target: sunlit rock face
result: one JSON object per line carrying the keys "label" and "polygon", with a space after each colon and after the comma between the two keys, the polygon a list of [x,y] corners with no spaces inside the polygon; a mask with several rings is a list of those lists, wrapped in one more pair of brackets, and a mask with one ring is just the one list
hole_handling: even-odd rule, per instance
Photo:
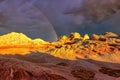
{"label": "sunlit rock face", "polygon": [[44,40],[51,41],[55,41],[57,38],[57,36],[52,24],[51,24],[47,18],[42,12],[43,11],[41,11],[33,5],[34,1],[27,0],[29,1],[22,0],[18,1],[14,0],[8,1],[10,0],[5,0],[0,2],[0,34],[2,34],[14,31],[18,32],[22,32],[28,35],[29,37],[34,38],[43,38]]}
{"label": "sunlit rock face", "polygon": [[3,54],[19,54],[23,55],[28,54],[31,52],[37,51],[38,50],[39,52],[40,48],[44,47],[48,47],[46,46],[50,44],[50,43],[43,40],[39,38],[35,39],[33,39],[33,40],[24,34],[22,33],[10,32],[12,33],[5,34],[7,35],[0,36],[0,44],[1,42],[0,47],[0,53]]}
{"label": "sunlit rock face", "polygon": [[15,55],[17,54],[22,55],[31,54],[31,52],[41,52],[46,53],[53,56],[64,59],[75,60],[78,58],[87,59],[91,59],[101,61],[109,62],[120,63],[119,57],[117,56],[120,56],[120,36],[114,33],[110,32],[106,32],[105,34],[101,35],[99,35],[93,34],[92,37],[89,37],[88,34],[86,34],[82,37],[79,33],[75,32],[76,33],[71,33],[71,35],[69,36],[65,36],[65,35],[61,37],[56,41],[52,42],[47,42],[39,38],[35,39],[28,38],[26,34],[13,32],[11,33],[0,36],[0,54],[5,55]]}

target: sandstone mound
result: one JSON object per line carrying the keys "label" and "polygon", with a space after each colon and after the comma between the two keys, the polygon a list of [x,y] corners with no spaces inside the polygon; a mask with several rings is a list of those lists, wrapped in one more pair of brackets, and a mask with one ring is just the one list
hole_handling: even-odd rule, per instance
{"label": "sandstone mound", "polygon": [[19,45],[27,43],[31,41],[32,41],[32,40],[22,33],[10,32],[12,33],[5,34],[7,35],[0,36],[0,41],[1,45],[6,45],[4,44],[12,45],[19,44]]}
{"label": "sandstone mound", "polygon": [[47,42],[39,38],[33,40],[24,34],[22,33],[13,32],[0,36],[0,44],[1,42],[0,47],[0,53],[3,54],[19,54],[24,55],[22,54],[27,54],[32,51],[36,51],[36,49],[40,48],[44,46],[44,47],[48,44],[50,43],[48,42]]}

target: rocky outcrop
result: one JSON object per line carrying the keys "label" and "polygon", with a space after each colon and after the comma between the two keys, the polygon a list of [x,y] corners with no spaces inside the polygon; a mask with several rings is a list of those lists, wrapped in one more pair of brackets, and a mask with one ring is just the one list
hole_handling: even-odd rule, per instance
{"label": "rocky outcrop", "polygon": [[[21,33],[19,33],[14,32],[1,36],[0,37],[1,44],[0,47],[0,80],[51,80],[100,80],[113,80],[117,79],[119,80],[120,75],[120,62],[119,58],[120,54],[120,36],[116,34],[111,32],[107,32],[104,34],[100,35],[94,34],[90,38],[87,33],[83,36],[76,32],[75,33],[71,33],[70,36],[65,36],[65,35],[59,39],[55,42],[47,42],[41,39],[35,39],[33,40],[25,35]],[[45,53],[40,53],[43,52]]]}
{"label": "rocky outcrop", "polygon": [[[77,36],[73,34],[68,37],[67,36],[63,36],[61,39],[56,42],[53,42],[54,45],[55,43],[56,48],[53,47],[49,48],[48,53],[52,54],[53,55],[59,57],[57,56],[64,58],[71,59],[75,59],[75,57],[84,58],[92,59],[103,60],[108,59],[109,62],[109,59],[107,58],[104,59],[102,58],[108,55],[111,55],[111,56],[111,60],[112,58],[114,62],[114,59],[116,56],[116,60],[115,61],[119,62],[119,59],[117,57],[119,55],[120,49],[120,45],[119,41],[120,41],[119,35],[116,34],[111,32],[106,32],[105,34],[101,35],[99,35],[93,34],[91,38],[90,39],[88,35],[86,35],[83,37],[79,35],[79,37],[74,37]],[[114,56],[114,57],[112,56],[111,54],[115,55]],[[65,56],[60,56],[60,55],[64,55]],[[59,46],[61,47],[58,47]],[[70,56],[71,55],[73,56]]]}
{"label": "rocky outcrop", "polygon": [[[49,42],[47,42],[41,39],[35,39],[33,40],[29,38],[23,34],[22,33],[18,33],[12,32],[14,33],[5,34],[7,35],[0,36],[0,43],[1,41],[0,47],[1,51],[0,52],[2,54],[18,54],[23,55],[28,54],[32,51],[33,52],[39,51],[37,52],[44,52],[51,55],[61,58],[68,59],[72,60],[78,58],[76,57],[90,59],[94,59],[106,61],[111,61],[111,62],[116,61],[114,62],[119,62],[119,58],[116,57],[120,55],[120,53],[119,55],[120,49],[120,39],[119,35],[116,34],[111,32],[106,32],[105,34],[101,35],[99,35],[93,34],[91,38],[86,34],[82,37],[79,33],[75,32],[76,33],[71,33],[70,36],[65,36],[65,35],[61,37],[56,41],[51,43]],[[110,60],[109,59],[108,55],[111,56]],[[112,54],[114,55],[111,55]],[[104,58],[105,57],[107,58]],[[115,57],[117,58],[114,58]]]}

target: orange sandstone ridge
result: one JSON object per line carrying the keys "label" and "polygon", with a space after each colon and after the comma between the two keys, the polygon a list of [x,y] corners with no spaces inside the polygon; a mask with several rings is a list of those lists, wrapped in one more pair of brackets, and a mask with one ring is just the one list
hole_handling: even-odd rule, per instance
{"label": "orange sandstone ridge", "polygon": [[[73,60],[77,58],[91,59],[98,60],[114,62],[114,61],[118,62],[120,61],[118,56],[120,56],[120,36],[114,33],[110,32],[106,32],[105,34],[101,35],[99,35],[93,34],[91,38],[86,34],[82,37],[79,33],[75,32],[76,33],[71,33],[71,35],[69,36],[65,36],[65,35],[59,38],[58,41],[52,42],[47,42],[39,38],[33,40],[22,33],[10,32],[12,33],[5,34],[7,35],[0,36],[0,54],[18,54],[23,55],[30,54],[32,52],[43,52],[60,58]],[[111,60],[108,59],[111,58]]]}

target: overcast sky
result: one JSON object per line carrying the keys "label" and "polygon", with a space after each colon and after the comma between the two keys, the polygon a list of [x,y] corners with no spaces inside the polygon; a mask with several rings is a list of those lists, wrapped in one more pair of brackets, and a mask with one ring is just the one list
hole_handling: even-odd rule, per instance
{"label": "overcast sky", "polygon": [[[20,32],[22,32],[33,38],[40,37],[46,40],[50,40],[51,41],[56,40],[58,34],[58,36],[60,36],[65,34],[67,35],[71,33],[72,32],[78,32],[82,34],[89,33],[89,34],[96,33],[98,34],[110,31],[115,32],[120,34],[120,13],[116,13],[98,22],[95,22],[91,19],[90,18],[87,12],[85,11],[83,6],[85,5],[84,0],[18,0],[1,0],[0,3],[0,34],[2,34],[13,31]],[[65,13],[70,11],[73,10],[73,13],[69,14],[65,14]],[[84,11],[80,12],[78,11],[82,9]],[[74,13],[79,12],[78,14],[74,14]],[[92,10],[93,14],[95,10]],[[98,5],[96,6],[100,6],[100,7],[102,6]],[[89,10],[89,6],[87,9]],[[103,1],[105,1],[105,0],[100,0]],[[106,0],[107,2],[108,1],[110,0]],[[93,2],[95,1],[93,0],[92,0]],[[91,8],[90,9],[91,11]],[[76,12],[75,11],[76,9]]]}
{"label": "overcast sky", "polygon": [[[73,9],[79,10],[83,8],[84,10],[85,5],[84,1],[88,1],[86,0],[73,0],[75,1],[71,0],[39,0],[41,1],[36,1],[36,3],[34,5],[40,9],[48,18],[53,25],[55,29],[58,34],[58,35],[65,34],[69,34],[71,32],[77,31],[81,33],[81,34],[88,33],[96,33],[100,34],[105,32],[109,32],[110,31],[115,32],[120,34],[119,31],[120,33],[120,26],[119,28],[120,24],[119,22],[120,20],[120,13],[117,13],[113,14],[106,18],[106,17],[102,20],[97,22],[96,20],[94,24],[91,19],[89,19],[88,15],[85,15],[89,13],[85,12],[81,12],[78,14],[63,14],[66,12]],[[113,6],[108,4],[115,1],[119,1],[118,0],[114,0],[114,1],[111,0],[111,2],[108,0],[101,0],[100,3],[100,5],[95,2],[95,6],[97,4],[96,10],[92,9],[91,8],[92,5],[94,5],[94,1],[98,1],[100,0],[92,0],[90,5],[91,6],[86,7],[89,9],[89,7],[90,7],[91,11],[95,14],[100,15],[102,17],[101,15],[103,15],[103,16],[107,14],[109,14],[110,11],[109,10],[105,9],[107,10],[102,10],[100,9],[104,9],[102,4],[104,3],[108,8]],[[98,13],[98,14],[93,11],[101,10],[101,14]],[[107,13],[102,13],[102,11],[104,11]],[[90,2],[91,1],[87,2],[90,3]]]}

